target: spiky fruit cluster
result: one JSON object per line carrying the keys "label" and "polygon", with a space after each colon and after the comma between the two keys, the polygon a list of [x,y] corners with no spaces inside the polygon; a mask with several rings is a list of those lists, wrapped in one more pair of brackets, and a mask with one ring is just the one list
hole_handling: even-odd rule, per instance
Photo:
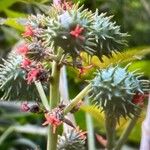
{"label": "spiky fruit cluster", "polygon": [[27,85],[26,80],[25,82],[26,76],[26,72],[20,68],[20,65],[22,61],[22,57],[13,52],[11,52],[8,57],[7,60],[4,60],[4,64],[0,66],[0,89],[3,93],[3,96],[0,98],[3,100],[14,100],[18,99],[22,100],[29,99],[34,99],[38,97],[38,93],[36,89],[35,90],[34,85]]}
{"label": "spiky fruit cluster", "polygon": [[115,23],[110,21],[110,17],[107,17],[103,14],[99,15],[97,11],[94,13],[77,5],[69,5],[69,8],[65,6],[65,9],[59,7],[51,6],[50,9],[50,13],[47,13],[47,15],[39,15],[35,16],[33,15],[28,18],[27,27],[28,27],[26,31],[23,35],[29,46],[28,56],[32,59],[38,58],[39,59],[44,58],[50,54],[56,54],[56,49],[61,48],[64,54],[71,57],[74,63],[80,56],[80,52],[87,52],[90,56],[97,55],[101,61],[103,55],[110,57],[113,50],[119,50],[120,46],[126,44],[126,41],[123,39],[128,35],[120,32],[120,27],[115,25]]}
{"label": "spiky fruit cluster", "polygon": [[[132,101],[135,94],[139,93],[143,94],[144,90],[144,86],[148,86],[147,85],[147,81],[140,80],[139,77],[141,76],[136,75],[136,73],[126,71],[128,67],[122,68],[118,66],[115,67],[110,67],[106,69],[97,71],[96,76],[92,81],[91,79],[92,89],[92,93],[91,97],[96,104],[102,107],[103,111],[108,112],[108,114],[113,114],[118,120],[121,115],[125,118],[127,117],[125,116],[133,117],[131,116],[136,115],[139,108],[136,104]],[[144,83],[145,81],[144,85],[143,87],[143,81]]]}
{"label": "spiky fruit cluster", "polygon": [[82,131],[78,131],[74,129],[70,130],[69,129],[67,133],[63,133],[65,134],[61,136],[60,135],[58,139],[57,150],[85,150],[85,145],[84,147],[85,141],[85,137],[83,132]]}

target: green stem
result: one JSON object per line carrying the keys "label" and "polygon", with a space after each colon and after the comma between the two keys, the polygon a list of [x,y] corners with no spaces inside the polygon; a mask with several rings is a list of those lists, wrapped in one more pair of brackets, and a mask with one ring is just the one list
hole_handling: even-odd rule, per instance
{"label": "green stem", "polygon": [[107,150],[113,150],[115,143],[115,136],[116,122],[117,122],[114,116],[109,114],[109,113],[106,112],[105,115],[105,124],[106,130],[107,144]]}
{"label": "green stem", "polygon": [[[95,140],[94,135],[94,130],[92,117],[87,113],[86,114],[86,122],[88,134],[88,149],[91,150],[95,150],[95,141],[94,138]],[[89,104],[89,100],[87,96],[86,99],[87,104]]]}
{"label": "green stem", "polygon": [[91,84],[90,84],[84,88],[71,102],[65,109],[64,111],[64,115],[65,115],[69,112],[76,106],[79,101],[80,101],[87,95],[91,88]]}
{"label": "green stem", "polygon": [[41,100],[43,104],[47,111],[48,109],[49,111],[49,106],[48,101],[46,96],[42,85],[41,82],[37,81],[33,82],[35,83],[37,89],[40,96]]}
{"label": "green stem", "polygon": [[[51,77],[52,75],[52,80],[50,84],[50,100],[49,98],[50,108],[51,110],[57,106],[59,102],[60,99],[59,94],[59,84],[60,72],[60,68],[57,63],[58,62],[53,61],[52,66],[52,72]],[[49,126],[48,136],[47,143],[47,150],[56,150],[57,144],[58,131],[56,130],[55,134],[53,133],[52,128],[53,127]]]}
{"label": "green stem", "polygon": [[[115,147],[114,150],[120,150],[127,140],[129,135],[131,132],[137,121],[139,117],[138,115],[136,116],[134,116],[134,118],[130,120],[127,126],[127,127],[122,134]],[[139,114],[140,116],[140,112],[139,110]]]}

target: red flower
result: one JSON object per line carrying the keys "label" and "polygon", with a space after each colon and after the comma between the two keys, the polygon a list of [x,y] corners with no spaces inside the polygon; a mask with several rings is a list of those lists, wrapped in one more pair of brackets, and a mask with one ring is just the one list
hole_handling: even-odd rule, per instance
{"label": "red flower", "polygon": [[70,33],[73,37],[78,38],[82,40],[85,38],[82,36],[81,35],[84,29],[83,27],[80,27],[80,25],[77,25],[74,30],[73,29]]}
{"label": "red flower", "polygon": [[61,123],[62,125],[62,121],[58,119],[55,113],[56,112],[52,113],[45,113],[45,115],[46,121],[41,125],[49,125],[47,124],[52,125],[53,131],[54,134],[58,125],[59,126]]}
{"label": "red flower", "polygon": [[31,63],[32,63],[30,59],[26,58],[22,61],[21,66],[21,68],[26,69],[29,67],[30,67]]}
{"label": "red flower", "polygon": [[27,77],[27,83],[30,84],[38,79],[39,76],[41,72],[41,70],[36,68],[32,68],[34,69],[30,69],[32,70],[28,72]]}
{"label": "red flower", "polygon": [[22,101],[21,107],[21,111],[26,112],[30,110],[30,106],[29,108],[28,103],[27,101],[23,102]]}
{"label": "red flower", "polygon": [[61,8],[66,11],[66,10],[70,10],[72,8],[72,4],[69,2],[65,2],[65,1],[61,4]]}
{"label": "red flower", "polygon": [[25,31],[22,35],[24,36],[22,37],[31,37],[35,35],[35,34],[32,27],[31,26],[27,26],[25,29]]}
{"label": "red flower", "polygon": [[132,103],[133,103],[137,105],[142,105],[144,101],[145,97],[145,94],[143,94],[138,92],[133,96]]}
{"label": "red flower", "polygon": [[17,49],[17,53],[21,54],[22,55],[26,55],[29,50],[27,44],[23,44]]}
{"label": "red flower", "polygon": [[79,72],[79,76],[80,78],[82,74],[83,76],[87,71],[93,67],[93,65],[89,65],[89,66],[82,67],[82,66],[78,68]]}

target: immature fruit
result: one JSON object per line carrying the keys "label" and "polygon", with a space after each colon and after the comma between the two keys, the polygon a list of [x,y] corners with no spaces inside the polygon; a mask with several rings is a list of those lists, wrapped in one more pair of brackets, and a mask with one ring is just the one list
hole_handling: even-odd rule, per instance
{"label": "immature fruit", "polygon": [[143,82],[147,83],[148,85],[147,81],[140,80],[139,77],[141,77],[132,72],[128,72],[127,69],[129,67],[122,68],[118,66],[114,67],[110,67],[106,69],[100,70],[97,71],[96,76],[91,82],[92,86],[92,93],[91,97],[96,104],[102,107],[102,109],[110,114],[114,114],[118,120],[120,116],[126,117],[127,116],[132,117],[132,115],[136,115],[139,108],[137,105],[132,102],[133,97],[137,92],[142,93],[143,93],[144,89]]}
{"label": "immature fruit", "polygon": [[63,134],[65,135],[59,136],[58,141],[57,150],[85,150],[85,145],[84,147],[85,141],[85,137],[83,132],[82,131],[78,131],[74,129],[70,130],[66,133]]}

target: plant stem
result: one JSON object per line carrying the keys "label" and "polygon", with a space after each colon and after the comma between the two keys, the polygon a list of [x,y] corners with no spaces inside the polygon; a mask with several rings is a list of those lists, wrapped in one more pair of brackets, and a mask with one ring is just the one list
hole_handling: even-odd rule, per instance
{"label": "plant stem", "polygon": [[105,114],[105,124],[106,130],[107,144],[107,150],[113,150],[115,143],[115,136],[116,122],[117,122],[115,116],[114,118],[113,114],[109,114],[107,111]]}
{"label": "plant stem", "polygon": [[[60,97],[59,94],[59,84],[60,72],[60,68],[57,63],[58,62],[53,61],[52,66],[52,72],[51,77],[52,75],[52,80],[50,84],[50,97],[49,101],[50,107],[51,110],[57,106],[59,102]],[[57,144],[57,140],[58,132],[56,129],[55,135],[52,131],[52,127],[50,125],[49,128],[48,134],[47,145],[47,150],[56,150]]]}
{"label": "plant stem", "polygon": [[134,118],[130,120],[127,126],[127,127],[122,134],[115,147],[114,150],[120,150],[121,148],[127,140],[129,135],[130,134],[138,119],[141,111],[138,112],[139,115],[135,116],[134,117]]}
{"label": "plant stem", "polygon": [[[95,141],[94,138],[95,140],[94,135],[94,130],[92,116],[91,118],[90,114],[86,113],[86,123],[88,134],[88,149],[91,150],[95,150]],[[87,104],[89,104],[89,100],[87,96],[85,99],[86,99]]]}
{"label": "plant stem", "polygon": [[34,82],[35,84],[41,99],[42,103],[46,109],[47,110],[51,109],[49,107],[49,106],[47,98],[45,94],[44,90],[40,81],[36,81]]}
{"label": "plant stem", "polygon": [[84,88],[71,102],[65,109],[64,111],[64,115],[65,115],[73,109],[73,107],[75,107],[79,101],[80,101],[87,95],[91,88],[91,84],[90,84]]}

